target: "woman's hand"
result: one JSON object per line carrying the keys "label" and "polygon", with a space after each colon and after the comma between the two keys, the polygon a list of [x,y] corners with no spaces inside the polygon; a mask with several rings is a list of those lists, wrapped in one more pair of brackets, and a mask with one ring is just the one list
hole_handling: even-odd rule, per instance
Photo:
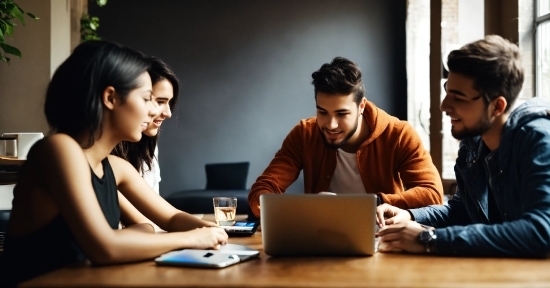
{"label": "woman's hand", "polygon": [[189,248],[200,249],[208,249],[210,248],[215,249],[219,249],[221,245],[227,244],[228,236],[223,228],[211,227],[202,227],[204,228],[199,228],[185,232],[184,232],[191,242]]}

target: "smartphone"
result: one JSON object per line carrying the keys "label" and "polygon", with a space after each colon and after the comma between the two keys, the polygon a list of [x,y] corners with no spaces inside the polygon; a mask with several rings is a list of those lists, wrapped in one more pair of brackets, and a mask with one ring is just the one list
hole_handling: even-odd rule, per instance
{"label": "smartphone", "polygon": [[259,225],[259,221],[237,221],[231,226],[221,226],[227,232],[228,236],[249,236],[253,235],[256,231]]}

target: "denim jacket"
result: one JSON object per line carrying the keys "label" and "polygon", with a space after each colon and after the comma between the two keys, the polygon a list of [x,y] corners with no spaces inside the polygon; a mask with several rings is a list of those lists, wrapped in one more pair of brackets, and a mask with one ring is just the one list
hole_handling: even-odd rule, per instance
{"label": "denim jacket", "polygon": [[[462,140],[454,169],[458,186],[457,192],[447,205],[434,205],[422,208],[409,210],[417,222],[436,227],[435,249],[437,254],[446,255],[529,257],[544,258],[549,256],[550,248],[550,106],[539,98],[533,98],[512,111],[503,129],[500,144],[496,150],[490,151],[479,136]],[[490,186],[503,222],[499,223],[491,223],[488,216],[488,190]]]}

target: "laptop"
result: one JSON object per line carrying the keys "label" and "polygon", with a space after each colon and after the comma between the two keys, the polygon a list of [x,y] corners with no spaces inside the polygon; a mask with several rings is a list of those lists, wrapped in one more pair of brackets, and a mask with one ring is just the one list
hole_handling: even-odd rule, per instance
{"label": "laptop", "polygon": [[265,253],[272,256],[365,256],[374,254],[376,250],[375,235],[377,229],[376,220],[376,210],[377,196],[373,194],[350,194],[330,195],[308,194],[262,194],[260,198],[262,239]]}
{"label": "laptop", "polygon": [[172,251],[164,254],[156,258],[154,262],[158,265],[177,266],[183,266],[207,268],[223,268],[252,259],[257,258],[260,254],[259,250],[253,249],[245,245],[231,244],[224,244],[219,250],[205,249],[187,249]]}

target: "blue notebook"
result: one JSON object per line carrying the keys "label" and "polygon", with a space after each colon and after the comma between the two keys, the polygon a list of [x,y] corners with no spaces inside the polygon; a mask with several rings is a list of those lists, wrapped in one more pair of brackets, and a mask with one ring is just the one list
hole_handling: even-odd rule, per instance
{"label": "blue notebook", "polygon": [[155,259],[155,263],[158,265],[183,266],[209,268],[223,268],[248,260],[259,257],[260,252],[247,246],[235,244],[227,244],[222,246],[219,250],[205,249],[187,249],[172,251],[164,254]]}

